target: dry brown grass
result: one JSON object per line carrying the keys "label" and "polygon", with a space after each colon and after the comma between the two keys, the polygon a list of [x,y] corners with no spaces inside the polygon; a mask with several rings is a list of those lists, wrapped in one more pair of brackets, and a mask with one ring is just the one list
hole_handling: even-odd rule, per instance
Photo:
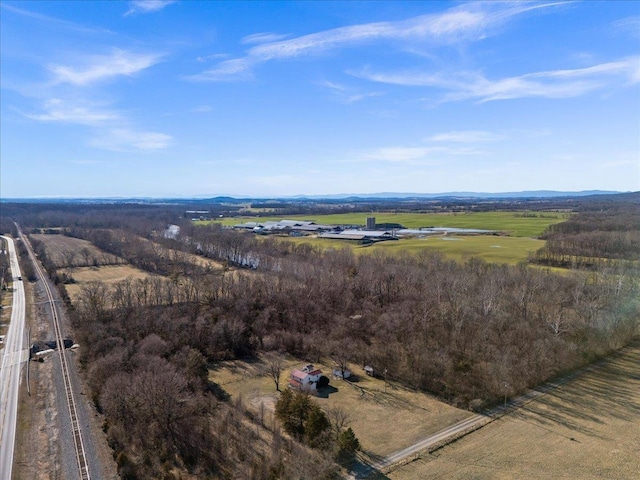
{"label": "dry brown grass", "polygon": [[72,276],[77,283],[64,285],[73,303],[77,299],[83,285],[90,282],[99,281],[109,285],[130,278],[134,280],[148,278],[150,274],[129,265],[109,265],[111,266],[91,267],[78,267],[70,269],[62,269],[58,271]]}
{"label": "dry brown grass", "polygon": [[[384,381],[366,376],[361,368],[354,367],[352,371],[360,378],[358,382],[350,382],[331,378],[330,388],[331,392],[324,396],[313,398],[323,410],[339,407],[346,411],[351,421],[350,425],[356,434],[365,452],[374,457],[387,455],[410,445],[427,436],[472,414],[447,405],[428,395],[407,390],[395,385],[388,386],[385,393]],[[210,372],[210,379],[219,384],[236,400],[240,395],[245,403],[258,410],[261,403],[271,414],[278,397],[273,381],[268,377],[259,375],[261,362],[232,361],[234,362],[223,362]],[[286,380],[291,369],[302,366],[305,362],[294,359],[287,359],[281,378],[281,388],[286,388]],[[331,373],[330,363],[314,363],[326,374]]]}
{"label": "dry brown grass", "polygon": [[441,479],[510,479],[514,478],[557,479],[638,479],[640,471],[640,358],[640,341],[634,346],[615,356],[585,375],[539,398],[517,411],[502,418],[450,445],[388,474],[389,478],[397,480]]}
{"label": "dry brown grass", "polygon": [[[47,256],[58,268],[73,266],[86,266],[94,264],[94,260],[99,265],[110,265],[127,263],[122,259],[99,249],[91,243],[86,240],[60,235],[35,234],[30,236],[32,239],[40,241],[45,245]],[[88,255],[86,259],[83,253],[84,248],[88,251]]]}

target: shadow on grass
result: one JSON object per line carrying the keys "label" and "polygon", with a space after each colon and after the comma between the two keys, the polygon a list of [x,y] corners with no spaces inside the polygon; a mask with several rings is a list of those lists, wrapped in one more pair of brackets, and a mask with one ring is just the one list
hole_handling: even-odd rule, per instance
{"label": "shadow on grass", "polygon": [[345,466],[354,479],[359,480],[389,480],[389,477],[383,473],[375,469],[372,464],[382,461],[383,457],[367,451],[361,451],[353,461],[349,464]]}
{"label": "shadow on grass", "polygon": [[612,419],[622,420],[631,424],[637,423],[640,413],[640,399],[637,394],[639,376],[637,374],[640,363],[640,352],[637,341],[629,347],[587,368],[591,369],[585,374],[568,375],[568,380],[560,379],[561,388],[541,389],[546,394],[523,406],[514,416],[547,429],[561,426],[573,432],[594,438],[605,439],[598,431],[599,426],[605,425]]}
{"label": "shadow on grass", "polygon": [[332,394],[338,392],[338,389],[332,386],[333,385],[329,385],[327,386],[318,388],[317,392],[317,396],[320,398],[327,398]]}
{"label": "shadow on grass", "polygon": [[228,401],[231,397],[228,392],[227,392],[218,384],[209,380],[207,388],[219,401]]}

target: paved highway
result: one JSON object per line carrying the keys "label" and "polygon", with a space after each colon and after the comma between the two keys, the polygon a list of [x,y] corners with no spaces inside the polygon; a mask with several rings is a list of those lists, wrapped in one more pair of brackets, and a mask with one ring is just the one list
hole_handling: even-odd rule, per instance
{"label": "paved highway", "polygon": [[21,276],[13,238],[2,236],[7,242],[14,288],[13,295],[13,301],[10,324],[2,350],[2,361],[0,373],[0,479],[10,479],[12,471],[19,389],[21,378],[21,367],[28,358],[28,350],[25,344],[25,297],[23,281],[19,280]]}

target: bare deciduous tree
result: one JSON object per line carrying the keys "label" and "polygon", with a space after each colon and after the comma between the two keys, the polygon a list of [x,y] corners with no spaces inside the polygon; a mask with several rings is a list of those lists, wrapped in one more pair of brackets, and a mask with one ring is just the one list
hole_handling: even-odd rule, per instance
{"label": "bare deciduous tree", "polygon": [[329,418],[333,432],[337,441],[339,437],[341,432],[352,422],[347,412],[342,408],[338,406],[330,408],[326,411],[327,417]]}
{"label": "bare deciduous tree", "polygon": [[278,352],[268,352],[264,357],[265,361],[264,374],[273,380],[277,391],[280,391],[280,379],[283,368],[284,362],[283,356]]}

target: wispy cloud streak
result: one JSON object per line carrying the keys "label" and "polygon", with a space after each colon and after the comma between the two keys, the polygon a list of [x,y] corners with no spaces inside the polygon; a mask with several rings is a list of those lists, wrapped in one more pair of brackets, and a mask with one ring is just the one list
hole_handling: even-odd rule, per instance
{"label": "wispy cloud streak", "polygon": [[392,147],[385,147],[363,151],[353,156],[346,162],[370,162],[372,161],[399,164],[415,165],[420,164],[432,164],[439,163],[444,157],[457,156],[467,156],[480,155],[486,153],[475,148],[470,147],[432,146],[408,147],[406,146],[396,146]]}
{"label": "wispy cloud streak", "polygon": [[[190,78],[194,80],[215,81],[249,77],[248,71],[255,66],[268,61],[289,59],[318,53],[333,49],[383,40],[402,41],[426,40],[439,44],[446,44],[466,40],[477,40],[489,35],[492,29],[507,22],[513,17],[534,10],[555,6],[566,2],[539,3],[517,2],[474,2],[454,7],[442,13],[418,16],[407,20],[394,22],[379,22],[342,27],[279,41],[273,41],[250,48],[243,57],[223,62],[212,68]],[[257,34],[257,38],[265,34]]]}
{"label": "wispy cloud streak", "polygon": [[171,135],[150,131],[141,131],[123,128],[114,128],[102,133],[90,142],[92,146],[108,150],[117,151],[155,151],[164,149],[170,146],[172,139]]}
{"label": "wispy cloud streak", "polygon": [[119,76],[131,76],[159,62],[162,56],[157,54],[137,54],[118,49],[114,49],[111,54],[91,57],[81,66],[52,65],[48,68],[53,74],[55,83],[69,83],[74,85],[81,86]]}
{"label": "wispy cloud streak", "polygon": [[532,73],[495,80],[488,79],[479,72],[466,72],[453,74],[404,72],[396,73],[373,73],[369,71],[351,72],[354,76],[375,82],[406,86],[431,87],[451,91],[442,98],[446,101],[473,99],[483,102],[530,97],[559,98],[571,98],[615,85],[624,86],[640,82],[640,55],[615,61],[578,69],[567,69]]}
{"label": "wispy cloud streak", "polygon": [[624,18],[612,23],[612,25],[615,31],[625,33],[630,35],[636,38],[640,38],[640,15],[636,15],[638,16],[633,16]]}
{"label": "wispy cloud streak", "polygon": [[91,106],[79,104],[70,104],[60,99],[56,98],[45,102],[43,108],[43,112],[35,114],[29,113],[23,114],[28,118],[38,121],[45,122],[60,122],[96,126],[108,121],[115,120],[120,117],[117,113],[98,109]]}
{"label": "wispy cloud streak", "polygon": [[176,3],[177,0],[134,0],[129,3],[130,8],[123,16],[127,16],[140,13],[140,14],[151,13],[161,10],[171,4]]}
{"label": "wispy cloud streak", "polygon": [[433,135],[427,138],[426,141],[435,142],[471,143],[483,142],[493,142],[501,140],[505,138],[505,135],[496,134],[491,132],[475,130],[471,130],[467,131],[459,131],[447,132]]}
{"label": "wispy cloud streak", "polygon": [[280,34],[263,32],[249,35],[242,38],[240,42],[243,44],[255,44],[270,43],[280,41],[288,37],[288,35],[284,34]]}
{"label": "wispy cloud streak", "polygon": [[109,30],[101,28],[92,28],[69,21],[42,14],[4,3],[0,3],[0,8],[9,12],[34,19],[44,24],[57,26],[65,29],[83,33],[97,34],[114,33]]}

